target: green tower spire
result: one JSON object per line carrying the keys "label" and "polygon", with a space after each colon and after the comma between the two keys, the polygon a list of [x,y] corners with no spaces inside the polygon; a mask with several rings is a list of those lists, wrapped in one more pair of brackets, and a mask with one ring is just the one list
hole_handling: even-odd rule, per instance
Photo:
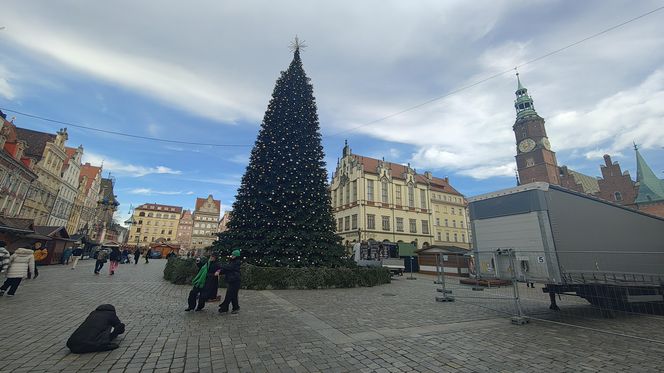
{"label": "green tower spire", "polygon": [[637,168],[637,181],[639,184],[639,189],[638,194],[635,200],[637,204],[642,203],[646,203],[660,201],[664,201],[664,180],[658,179],[655,174],[645,161],[641,155],[636,144],[635,143],[634,148],[636,154]]}
{"label": "green tower spire", "polygon": [[522,84],[519,77],[519,72],[516,73],[518,85],[517,89],[515,93],[517,98],[516,98],[514,106],[516,110],[517,115],[517,119],[523,118],[529,116],[537,116],[534,106],[532,96],[528,95],[527,90]]}

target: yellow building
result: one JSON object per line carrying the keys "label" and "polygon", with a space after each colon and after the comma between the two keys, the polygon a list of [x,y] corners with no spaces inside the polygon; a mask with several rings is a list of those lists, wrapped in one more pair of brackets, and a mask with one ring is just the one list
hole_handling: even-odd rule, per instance
{"label": "yellow building", "polygon": [[469,249],[471,240],[469,220],[467,212],[467,202],[462,195],[449,185],[448,178],[442,179],[432,177],[430,193],[433,212],[432,216],[433,222],[433,233],[434,237],[433,241],[435,245],[450,246],[454,246]]}
{"label": "yellow building", "polygon": [[128,240],[128,244],[135,244],[138,242],[140,246],[146,246],[160,238],[166,241],[176,241],[179,222],[182,211],[182,207],[157,204],[143,204],[135,208],[133,215],[134,224],[131,225]]}
{"label": "yellow building", "polygon": [[420,175],[411,167],[353,154],[346,143],[332,180],[330,189],[333,212],[335,216],[337,232],[342,238],[345,246],[359,241],[400,242],[414,243],[418,248],[434,244],[470,248],[465,198],[449,184],[449,180],[435,177],[429,172]]}

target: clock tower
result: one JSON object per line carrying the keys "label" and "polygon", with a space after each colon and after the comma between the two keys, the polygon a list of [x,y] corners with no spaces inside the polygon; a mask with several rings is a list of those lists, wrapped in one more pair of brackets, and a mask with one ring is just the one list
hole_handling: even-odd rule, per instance
{"label": "clock tower", "polygon": [[518,87],[516,91],[515,109],[517,114],[513,129],[516,138],[517,150],[516,160],[520,185],[539,181],[560,185],[559,171],[555,155],[551,148],[545,129],[545,120],[536,113],[532,98],[521,84],[518,71],[517,73]]}

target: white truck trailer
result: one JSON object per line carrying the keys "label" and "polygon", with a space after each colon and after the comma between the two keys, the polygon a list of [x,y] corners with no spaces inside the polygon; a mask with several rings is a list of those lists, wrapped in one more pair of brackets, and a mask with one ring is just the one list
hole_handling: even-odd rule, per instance
{"label": "white truck trailer", "polygon": [[662,311],[664,307],[664,219],[628,208],[584,194],[546,183],[537,182],[470,198],[469,208],[477,275],[481,277],[545,284],[544,291],[550,295],[552,309],[557,310],[555,294],[568,294],[577,295],[600,307],[624,309],[648,308]]}

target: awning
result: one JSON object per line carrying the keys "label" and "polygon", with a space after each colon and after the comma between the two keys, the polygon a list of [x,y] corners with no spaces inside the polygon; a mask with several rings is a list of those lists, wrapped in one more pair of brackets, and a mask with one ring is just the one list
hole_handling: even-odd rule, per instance
{"label": "awning", "polygon": [[52,240],[53,238],[35,233],[30,233],[25,236],[25,238],[28,238],[42,240]]}

